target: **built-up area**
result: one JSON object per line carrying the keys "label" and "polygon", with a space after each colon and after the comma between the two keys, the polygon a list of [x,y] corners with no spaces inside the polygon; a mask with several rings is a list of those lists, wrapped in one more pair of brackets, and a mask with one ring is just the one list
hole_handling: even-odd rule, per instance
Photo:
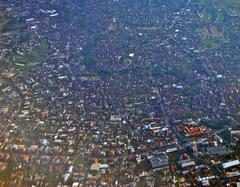
{"label": "built-up area", "polygon": [[0,139],[0,187],[11,186],[70,186],[74,187],[89,186],[240,186],[240,130],[239,126],[240,82],[240,43],[239,26],[240,6],[238,1],[178,0],[167,1],[111,0],[90,0],[86,1],[64,0],[59,1],[8,0],[0,2]]}

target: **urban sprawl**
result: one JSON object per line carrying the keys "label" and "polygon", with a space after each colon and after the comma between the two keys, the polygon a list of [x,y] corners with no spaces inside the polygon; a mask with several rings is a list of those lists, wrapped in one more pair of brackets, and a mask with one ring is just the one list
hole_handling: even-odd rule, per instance
{"label": "urban sprawl", "polygon": [[240,29],[240,2],[235,0],[62,0],[0,0],[0,187],[55,186],[59,187],[102,186],[130,187],[193,186],[240,186]]}

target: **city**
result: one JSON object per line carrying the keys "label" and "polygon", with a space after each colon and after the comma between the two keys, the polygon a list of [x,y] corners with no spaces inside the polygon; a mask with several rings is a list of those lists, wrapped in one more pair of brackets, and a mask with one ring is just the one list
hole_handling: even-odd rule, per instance
{"label": "city", "polygon": [[97,186],[141,187],[154,186],[240,186],[240,10],[240,0],[234,0],[70,0],[38,0],[8,0],[0,2],[0,148],[0,187],[11,186],[19,187],[52,186],[64,187]]}

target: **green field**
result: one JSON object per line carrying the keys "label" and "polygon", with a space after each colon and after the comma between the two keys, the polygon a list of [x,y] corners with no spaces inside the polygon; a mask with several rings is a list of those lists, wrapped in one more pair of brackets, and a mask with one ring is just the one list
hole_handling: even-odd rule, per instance
{"label": "green field", "polygon": [[3,11],[0,10],[0,33],[3,29],[4,31],[4,29],[8,23],[9,21],[9,20]]}
{"label": "green field", "polygon": [[2,10],[0,10],[0,32],[11,31],[13,31],[21,29],[25,27],[25,24],[24,23],[20,21],[15,18],[11,18],[7,16],[5,12]]}
{"label": "green field", "polygon": [[222,8],[226,8],[224,7],[229,8],[240,8],[240,0],[213,0],[214,3],[218,6]]}
{"label": "green field", "polygon": [[220,8],[240,8],[240,0],[198,0],[199,3],[204,4],[208,4],[215,3],[213,4]]}

